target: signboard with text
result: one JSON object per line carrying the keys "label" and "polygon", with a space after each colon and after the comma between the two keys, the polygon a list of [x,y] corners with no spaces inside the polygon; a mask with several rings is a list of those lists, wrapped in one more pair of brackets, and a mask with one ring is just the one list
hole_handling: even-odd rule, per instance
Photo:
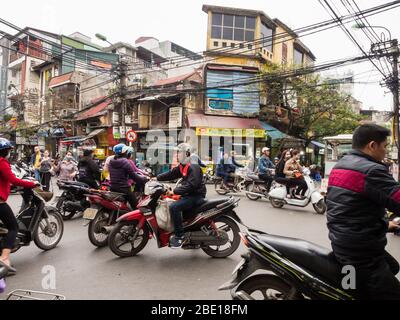
{"label": "signboard with text", "polygon": [[211,136],[234,137],[238,137],[259,138],[265,138],[266,136],[266,131],[262,129],[233,129],[213,128],[196,128],[196,135],[199,136]]}

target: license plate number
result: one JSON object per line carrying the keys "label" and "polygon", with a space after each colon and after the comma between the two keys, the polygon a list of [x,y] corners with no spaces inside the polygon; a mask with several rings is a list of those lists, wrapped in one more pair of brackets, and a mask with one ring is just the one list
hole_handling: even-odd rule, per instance
{"label": "license plate number", "polygon": [[83,217],[83,219],[89,220],[93,220],[95,217],[98,211],[98,209],[91,208],[87,208],[84,212]]}

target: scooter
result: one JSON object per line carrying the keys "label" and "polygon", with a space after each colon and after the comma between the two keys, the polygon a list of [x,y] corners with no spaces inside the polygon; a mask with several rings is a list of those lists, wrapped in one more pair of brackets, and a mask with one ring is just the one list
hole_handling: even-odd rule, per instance
{"label": "scooter", "polygon": [[63,190],[63,193],[57,197],[56,207],[59,211],[63,218],[63,220],[70,220],[74,216],[79,213],[81,213],[85,210],[90,207],[90,202],[86,198],[85,193],[89,192],[90,187],[84,183],[73,181],[68,181],[58,180],[57,184],[60,190]]}
{"label": "scooter", "polygon": [[[307,207],[311,202],[317,214],[324,214],[327,209],[326,204],[324,198],[321,194],[316,188],[314,183],[310,176],[310,172],[309,169],[304,169],[303,173],[308,189],[304,199],[288,198],[287,187],[283,185],[272,190],[269,194],[271,204],[275,208],[281,208],[285,205],[288,205],[300,207]],[[276,178],[276,182],[280,183],[280,180]]]}
{"label": "scooter", "polygon": [[241,236],[242,241],[248,249],[247,253],[242,256],[242,260],[234,270],[232,279],[220,287],[219,290],[230,290],[232,298],[236,300],[304,300],[308,299],[315,300],[354,300],[353,293],[344,291],[341,284],[343,279],[342,268],[336,260],[332,251],[309,242],[303,240],[271,235],[255,230],[249,230]]}
{"label": "scooter", "polygon": [[[212,200],[205,200],[204,203],[189,212],[183,212],[184,222],[185,239],[182,249],[188,250],[193,249],[201,249],[208,255],[215,258],[225,258],[233,254],[237,249],[240,244],[239,229],[237,223],[242,223],[234,210],[238,205],[239,199],[235,199],[232,197]],[[138,210],[133,211],[126,214],[117,219],[117,224],[113,229],[109,236],[109,246],[113,253],[120,257],[131,257],[137,255],[146,245],[150,238],[155,238],[159,248],[167,247],[171,236],[173,232],[173,225],[169,224],[164,221],[164,217],[169,218],[169,210],[163,218],[157,212],[167,190],[166,186],[156,181],[151,181],[146,184],[145,189],[145,197],[138,203]]]}
{"label": "scooter", "polygon": [[243,191],[247,189],[248,185],[252,184],[253,180],[252,179],[248,177],[249,170],[246,168],[239,168],[241,169],[236,169],[235,174],[236,178],[235,176],[233,183],[229,182],[226,189],[224,186],[222,177],[215,177],[215,182],[214,187],[215,185],[215,191],[220,195],[226,195],[230,193],[234,193],[239,194]]}
{"label": "scooter", "polygon": [[[250,173],[252,174],[248,174],[248,178],[252,180],[252,182],[246,186],[246,195],[250,200],[255,201],[256,201],[262,198],[269,199],[269,193],[267,189],[266,183],[264,180],[260,179],[258,175],[254,173]],[[275,188],[277,184],[276,185],[275,179],[271,184],[270,191],[274,189]],[[271,169],[270,172],[271,178],[274,178],[275,172],[275,170]]]}

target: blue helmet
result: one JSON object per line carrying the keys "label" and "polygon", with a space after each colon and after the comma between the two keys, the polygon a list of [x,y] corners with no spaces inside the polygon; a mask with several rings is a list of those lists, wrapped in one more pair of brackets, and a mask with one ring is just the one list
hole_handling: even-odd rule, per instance
{"label": "blue helmet", "polygon": [[124,144],[120,143],[122,144],[119,144],[115,146],[114,146],[113,150],[116,155],[121,155],[125,153],[129,150],[129,147]]}
{"label": "blue helmet", "polygon": [[4,138],[0,138],[0,150],[11,149],[13,148],[13,146],[10,141]]}

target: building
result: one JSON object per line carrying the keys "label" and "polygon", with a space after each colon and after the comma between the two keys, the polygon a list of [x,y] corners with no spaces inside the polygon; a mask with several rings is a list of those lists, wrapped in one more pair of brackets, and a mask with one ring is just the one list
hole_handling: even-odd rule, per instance
{"label": "building", "polygon": [[162,62],[162,67],[166,69],[168,78],[171,78],[190,73],[191,72],[202,65],[203,61],[203,57],[200,55],[173,42],[168,40],[160,42],[159,40],[153,37],[140,37],[135,41],[135,45],[139,48],[146,49],[160,57],[166,60]]}

